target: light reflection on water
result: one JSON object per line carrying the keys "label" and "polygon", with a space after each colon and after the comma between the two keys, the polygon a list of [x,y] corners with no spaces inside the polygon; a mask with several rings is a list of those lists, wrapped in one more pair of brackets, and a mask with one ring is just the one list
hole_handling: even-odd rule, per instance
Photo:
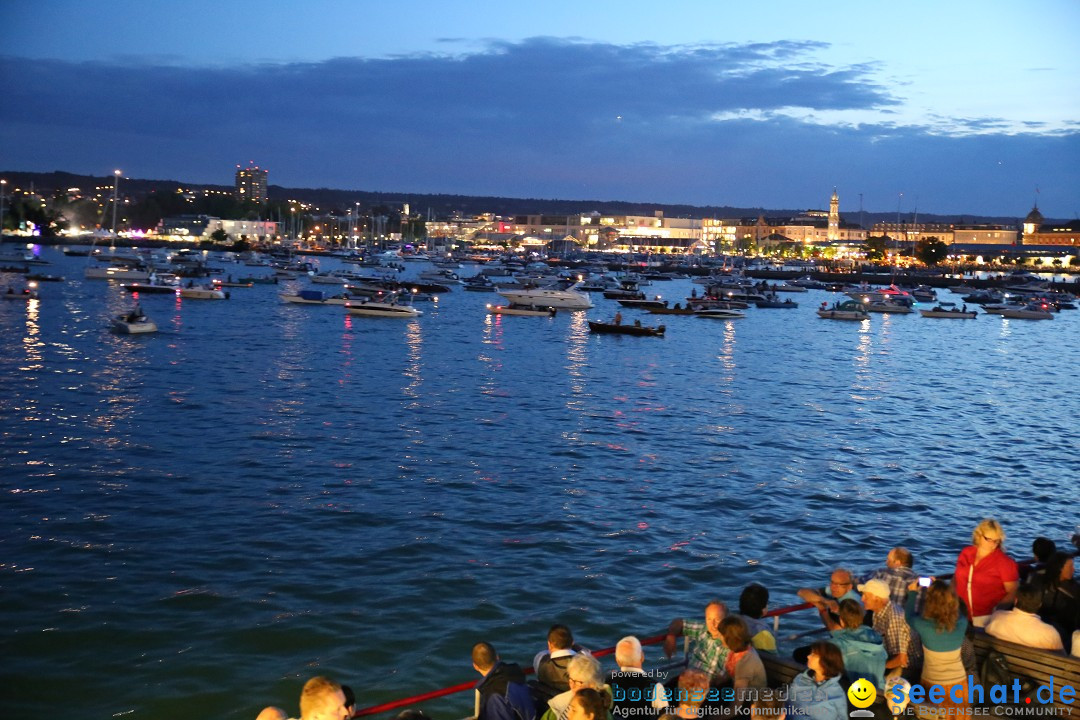
{"label": "light reflection on water", "polygon": [[[861,568],[880,565],[887,545],[907,543],[927,569],[949,568],[974,519],[992,513],[1005,521],[1016,554],[1035,533],[1061,537],[1075,521],[1075,447],[1063,420],[1080,411],[1076,394],[1055,392],[1072,382],[1079,315],[1032,324],[986,316],[970,323],[876,316],[859,324],[822,321],[812,314],[825,292],[789,312],[750,311],[737,322],[671,317],[665,339],[589,335],[586,319],[611,316],[614,304],[543,319],[487,315],[488,295],[454,292],[413,320],[356,319],[336,307],[296,307],[279,302],[276,285],[235,290],[231,301],[179,301],[171,295],[139,298],[163,331],[145,339],[112,336],[103,321],[133,303],[117,285],[85,281],[49,289],[37,307],[0,306],[0,332],[19,341],[0,346],[2,544],[9,558],[0,570],[7,603],[5,645],[20,662],[20,683],[0,672],[18,716],[53,713],[44,697],[61,685],[87,715],[250,717],[264,703],[294,708],[301,680],[322,671],[364,687],[363,705],[468,678],[468,650],[480,635],[495,640],[504,657],[526,662],[553,619],[568,622],[587,645],[604,647],[628,632],[650,633],[712,594],[731,600],[752,579],[767,583],[777,605],[795,601],[790,589],[818,581],[839,561]],[[434,717],[467,715],[470,702],[457,697],[427,708]],[[691,289],[686,281],[663,290],[675,298]]]}

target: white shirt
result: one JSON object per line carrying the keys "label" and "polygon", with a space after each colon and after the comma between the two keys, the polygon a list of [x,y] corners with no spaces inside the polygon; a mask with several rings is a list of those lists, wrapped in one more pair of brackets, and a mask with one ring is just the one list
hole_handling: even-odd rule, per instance
{"label": "white shirt", "polygon": [[985,626],[985,631],[990,635],[999,639],[1039,649],[1054,650],[1064,650],[1061,637],[1055,628],[1041,620],[1037,615],[1014,608],[1008,611],[999,610],[994,612]]}
{"label": "white shirt", "polygon": [[[571,648],[562,649],[556,650],[550,653],[550,657],[554,659],[566,656],[576,655],[578,653]],[[543,650],[535,655],[533,665],[534,672],[538,673],[541,659],[545,656],[549,654],[547,650]]]}
{"label": "white shirt", "polygon": [[[654,709],[661,710],[668,708],[668,701],[664,698],[666,693],[663,684],[659,683],[655,683],[653,699],[651,704]],[[626,667],[620,666],[620,671],[626,674],[645,675],[644,669],[633,667]]]}

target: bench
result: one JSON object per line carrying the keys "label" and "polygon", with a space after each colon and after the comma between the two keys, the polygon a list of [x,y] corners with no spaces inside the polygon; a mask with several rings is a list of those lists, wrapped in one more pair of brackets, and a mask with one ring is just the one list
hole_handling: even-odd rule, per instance
{"label": "bench", "polygon": [[[990,651],[997,651],[1006,659],[1012,676],[1031,681],[1035,687],[1044,686],[1050,687],[1053,677],[1054,691],[1053,706],[1058,715],[1066,716],[1079,707],[1080,695],[1080,658],[1068,656],[1063,653],[1036,649],[992,637],[980,629],[973,629],[972,634],[977,664],[980,674]],[[1064,686],[1071,686],[1075,691],[1075,700],[1069,704],[1061,702],[1060,690]],[[983,706],[992,706],[989,696],[989,688],[984,688]],[[1013,695],[1010,689],[1009,698]]]}

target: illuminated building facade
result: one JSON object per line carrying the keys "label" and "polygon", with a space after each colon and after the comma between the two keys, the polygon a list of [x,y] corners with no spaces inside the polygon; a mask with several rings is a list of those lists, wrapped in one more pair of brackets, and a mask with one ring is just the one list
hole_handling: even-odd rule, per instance
{"label": "illuminated building facade", "polygon": [[267,202],[267,184],[268,172],[250,163],[245,169],[238,165],[235,178],[237,198],[242,202],[253,202],[259,204]]}

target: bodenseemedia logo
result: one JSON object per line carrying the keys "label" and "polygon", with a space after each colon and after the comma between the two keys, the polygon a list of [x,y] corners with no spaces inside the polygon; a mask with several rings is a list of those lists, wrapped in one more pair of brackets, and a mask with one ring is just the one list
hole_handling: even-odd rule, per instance
{"label": "bodenseemedia logo", "polygon": [[1021,715],[1025,716],[1062,715],[1072,715],[1072,707],[1057,707],[1057,705],[1073,706],[1076,699],[1076,688],[1066,684],[1058,685],[1055,677],[1050,677],[1050,683],[1041,685],[1033,692],[1025,690],[1020,680],[1015,678],[1010,684],[995,684],[987,687],[976,681],[974,677],[969,674],[966,685],[968,692],[964,693],[964,684],[958,684],[947,687],[937,684],[926,687],[920,684],[912,684],[909,689],[899,685],[890,689],[887,698],[890,707],[903,705],[908,701],[916,706],[941,705],[948,702],[959,707],[949,707],[946,714],[943,707],[936,715]]}

